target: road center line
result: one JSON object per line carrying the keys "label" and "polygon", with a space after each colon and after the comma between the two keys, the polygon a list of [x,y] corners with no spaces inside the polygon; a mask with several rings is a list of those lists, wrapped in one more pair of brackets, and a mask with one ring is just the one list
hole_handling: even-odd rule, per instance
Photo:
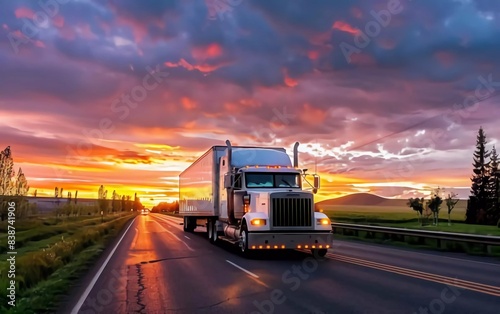
{"label": "road center line", "polygon": [[225,261],[237,268],[254,277],[255,278],[259,278],[259,276],[253,273],[238,265],[228,260]]}
{"label": "road center line", "polygon": [[103,263],[98,271],[95,275],[90,283],[71,312],[71,314],[78,314],[83,304],[87,298],[94,286],[102,272],[103,272],[109,261],[118,247],[130,228],[133,224],[135,222],[136,216],[129,225],[106,259]]}
{"label": "road center line", "polygon": [[395,273],[406,276],[433,282],[450,285],[461,288],[478,292],[495,296],[500,296],[500,287],[497,287],[475,282],[468,281],[456,278],[453,278],[406,268],[364,260],[360,259],[337,255],[329,253],[327,254],[327,258],[340,261],[380,270]]}
{"label": "road center line", "polygon": [[[411,254],[422,255],[436,258],[437,257],[447,259],[455,260],[466,263],[475,263],[488,265],[493,266],[500,266],[500,264],[495,263],[491,262],[478,261],[473,259],[461,258],[445,256],[440,254],[433,254],[414,251],[409,251],[401,249],[392,248],[384,247],[384,250],[392,251],[400,253],[410,252]],[[359,249],[365,249],[366,246],[376,249],[377,246],[365,244],[358,244],[342,242],[342,243],[338,245]]]}

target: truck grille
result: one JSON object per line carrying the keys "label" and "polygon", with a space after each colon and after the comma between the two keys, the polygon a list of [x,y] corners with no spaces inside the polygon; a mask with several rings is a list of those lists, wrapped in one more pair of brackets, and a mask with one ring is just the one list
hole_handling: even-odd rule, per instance
{"label": "truck grille", "polygon": [[307,198],[272,198],[272,227],[308,227],[312,226],[312,208],[311,199]]}

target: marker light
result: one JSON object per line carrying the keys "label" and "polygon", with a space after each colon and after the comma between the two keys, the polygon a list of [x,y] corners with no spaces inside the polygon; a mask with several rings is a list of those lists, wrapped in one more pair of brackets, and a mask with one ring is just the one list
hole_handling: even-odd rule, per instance
{"label": "marker light", "polygon": [[329,218],[320,218],[322,219],[317,219],[317,225],[323,225],[323,226],[327,225],[331,225],[331,222]]}
{"label": "marker light", "polygon": [[257,218],[253,218],[255,219],[251,219],[251,225],[257,226],[261,226],[266,225],[266,221],[265,219]]}

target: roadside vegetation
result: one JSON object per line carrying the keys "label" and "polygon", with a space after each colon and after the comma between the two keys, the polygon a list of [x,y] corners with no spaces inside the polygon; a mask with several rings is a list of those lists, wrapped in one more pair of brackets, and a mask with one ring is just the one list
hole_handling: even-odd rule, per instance
{"label": "roadside vegetation", "polygon": [[[73,281],[83,275],[89,268],[106,246],[136,214],[136,212],[122,212],[101,217],[91,216],[73,217],[66,219],[58,219],[51,217],[29,220],[17,225],[16,258],[16,308],[7,307],[7,300],[5,294],[0,295],[2,300],[0,307],[0,313],[47,313],[56,311],[59,303]],[[2,236],[0,251],[0,269],[8,269],[7,257],[4,236]],[[2,272],[0,276],[0,290],[7,291],[9,280],[6,273]],[[3,221],[0,227],[2,235],[7,228],[7,224]]]}
{"label": "roadside vegetation", "polygon": [[[30,203],[28,183],[22,169],[15,173],[11,150],[8,146],[0,155],[0,290],[0,313],[55,313],[66,295],[76,280],[81,279],[97,260],[105,248],[134,217],[142,206],[138,197],[120,196],[114,190],[111,199],[107,199],[107,190],[101,184],[98,194],[98,199],[82,202],[78,198],[78,190],[73,194],[67,191],[67,198],[63,198],[64,188],[54,187],[53,207],[43,213],[38,212],[36,203]],[[9,305],[11,291],[15,292],[15,302]],[[38,198],[36,189],[32,194],[34,199]],[[10,263],[9,259],[15,262]]]}

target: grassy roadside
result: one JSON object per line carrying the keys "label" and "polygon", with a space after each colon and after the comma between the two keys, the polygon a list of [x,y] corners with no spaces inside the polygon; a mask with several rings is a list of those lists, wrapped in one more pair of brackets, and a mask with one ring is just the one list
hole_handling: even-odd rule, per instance
{"label": "grassy roadside", "polygon": [[[74,280],[78,279],[90,269],[106,247],[131,219],[135,217],[136,213],[126,213],[119,215],[110,215],[102,224],[99,216],[98,224],[93,217],[73,222],[63,222],[51,226],[58,230],[62,229],[65,236],[61,239],[60,234],[53,236],[51,232],[47,232],[48,238],[32,241],[27,241],[23,247],[19,249],[20,254],[16,255],[16,307],[12,308],[7,303],[6,293],[0,295],[1,302],[0,307],[0,313],[54,313]],[[9,282],[4,271],[0,275],[0,289],[7,292]],[[3,270],[8,268],[6,255],[2,254],[0,265]],[[45,230],[44,224],[37,226]],[[72,229],[67,229],[69,223]]]}
{"label": "grassy roadside", "polygon": [[424,241],[415,237],[411,237],[407,236],[403,237],[386,238],[381,235],[368,235],[367,232],[360,231],[357,236],[353,234],[347,234],[345,235],[337,233],[334,234],[334,240],[348,240],[371,243],[388,245],[396,247],[418,249],[432,250],[437,251],[446,252],[465,253],[470,255],[479,256],[500,257],[500,247],[489,247],[477,245],[471,245],[449,241],[432,239],[428,239]]}
{"label": "grassy roadside", "polygon": [[500,236],[500,228],[495,226],[473,225],[464,223],[460,213],[455,213],[451,220],[451,225],[448,227],[448,219],[440,216],[438,226],[431,225],[432,219],[423,219],[424,225],[421,226],[416,215],[410,213],[394,211],[393,212],[371,211],[353,211],[349,212],[345,211],[327,210],[323,212],[330,217],[333,222],[359,224],[363,224],[380,226],[398,228],[416,229],[421,230],[476,234],[485,235]]}

